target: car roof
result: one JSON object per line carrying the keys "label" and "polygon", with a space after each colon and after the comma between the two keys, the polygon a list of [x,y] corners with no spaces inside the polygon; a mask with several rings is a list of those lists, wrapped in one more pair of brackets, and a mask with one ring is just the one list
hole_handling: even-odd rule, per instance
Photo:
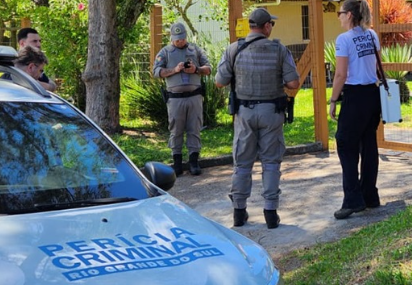
{"label": "car roof", "polygon": [[7,46],[0,46],[0,74],[4,73],[9,74],[10,79],[0,79],[0,101],[27,102],[35,102],[62,103],[57,96],[52,96],[52,93],[45,90],[40,83],[25,72],[13,66],[13,61],[18,57],[18,53],[14,48]]}
{"label": "car roof", "polygon": [[61,103],[61,100],[59,100],[55,97],[48,94],[48,96],[45,96],[34,91],[26,87],[20,85],[10,80],[6,80],[0,79],[0,102],[32,102],[55,103]]}

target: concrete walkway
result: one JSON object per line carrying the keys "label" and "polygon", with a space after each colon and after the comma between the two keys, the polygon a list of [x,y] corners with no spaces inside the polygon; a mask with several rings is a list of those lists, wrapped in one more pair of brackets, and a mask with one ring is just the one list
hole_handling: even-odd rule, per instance
{"label": "concrete walkway", "polygon": [[[256,163],[253,172],[254,181],[252,195],[248,201],[248,211],[251,217],[245,226],[233,229],[259,243],[276,259],[282,255],[294,249],[301,249],[315,244],[333,241],[348,235],[366,225],[383,220],[403,209],[412,202],[412,153],[380,150],[380,170],[378,180],[378,185],[382,206],[376,209],[368,209],[363,212],[355,214],[345,220],[336,220],[333,216],[334,211],[340,208],[343,196],[341,185],[341,169],[336,152],[313,152],[304,154],[286,155],[282,166],[282,173],[281,186],[282,192],[279,213],[281,217],[281,225],[276,229],[267,229],[262,212],[263,206],[263,200],[259,193],[262,187],[260,163]],[[193,208],[204,216],[212,219],[230,228],[232,227],[232,207],[227,195],[231,184],[232,164],[210,166],[203,169],[203,174],[199,176],[192,176],[186,172],[178,178],[174,187],[169,192],[173,195]]]}

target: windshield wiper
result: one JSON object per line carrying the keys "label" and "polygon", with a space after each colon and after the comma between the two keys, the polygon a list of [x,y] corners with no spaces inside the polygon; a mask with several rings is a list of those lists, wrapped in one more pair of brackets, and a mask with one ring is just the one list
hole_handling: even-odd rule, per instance
{"label": "windshield wiper", "polygon": [[8,211],[8,214],[16,214],[29,213],[46,211],[66,209],[84,207],[110,204],[126,202],[132,201],[136,201],[136,198],[128,197],[119,197],[117,198],[103,198],[87,200],[73,201],[61,203],[41,204],[34,204],[32,208],[19,209],[15,209]]}

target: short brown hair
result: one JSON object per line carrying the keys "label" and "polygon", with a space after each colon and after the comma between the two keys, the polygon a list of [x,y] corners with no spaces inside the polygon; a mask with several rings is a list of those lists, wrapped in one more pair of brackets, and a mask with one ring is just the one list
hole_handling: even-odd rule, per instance
{"label": "short brown hair", "polygon": [[26,66],[32,63],[40,65],[41,64],[48,64],[48,60],[44,53],[39,49],[35,47],[29,46],[25,46],[25,47],[19,50],[17,59],[13,61],[16,66]]}

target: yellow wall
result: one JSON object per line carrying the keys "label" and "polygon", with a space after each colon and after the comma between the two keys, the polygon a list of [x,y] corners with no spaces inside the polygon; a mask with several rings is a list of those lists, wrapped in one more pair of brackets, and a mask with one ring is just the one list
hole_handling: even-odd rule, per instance
{"label": "yellow wall", "polygon": [[[308,1],[303,1],[301,2],[281,2],[280,5],[274,6],[266,6],[267,10],[273,15],[277,16],[276,25],[272,31],[271,38],[279,38],[284,45],[305,43],[309,42],[302,39],[302,30],[301,5],[308,5]],[[323,13],[324,31],[324,37],[325,41],[334,41],[338,34],[342,33],[344,31],[341,27],[338,19],[336,13],[339,9],[339,3],[333,2],[336,7],[335,12],[329,12]],[[326,4],[329,2],[322,2]]]}

